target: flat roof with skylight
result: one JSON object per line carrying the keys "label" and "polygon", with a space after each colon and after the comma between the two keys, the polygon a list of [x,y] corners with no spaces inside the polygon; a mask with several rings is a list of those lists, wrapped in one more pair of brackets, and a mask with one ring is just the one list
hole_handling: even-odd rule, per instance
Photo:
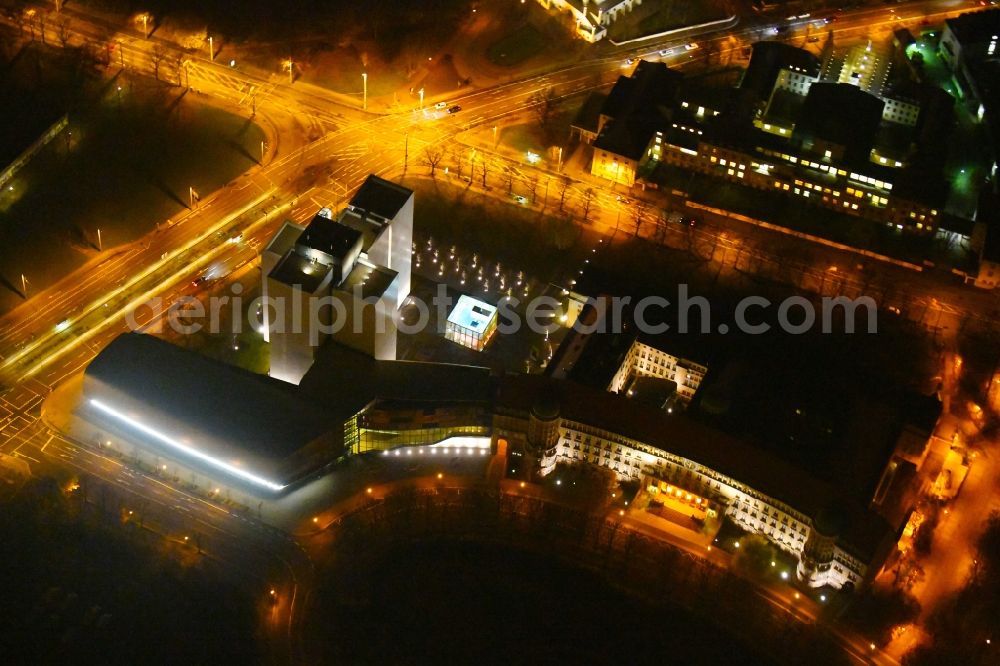
{"label": "flat roof with skylight", "polygon": [[497,322],[497,307],[466,295],[462,295],[447,319],[446,338],[478,351],[483,349],[495,331]]}

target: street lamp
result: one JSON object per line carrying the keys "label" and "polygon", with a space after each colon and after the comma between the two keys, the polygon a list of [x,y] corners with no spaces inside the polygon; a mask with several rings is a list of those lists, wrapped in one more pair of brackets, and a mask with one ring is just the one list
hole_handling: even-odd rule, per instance
{"label": "street lamp", "polygon": [[563,154],[563,148],[560,146],[558,149],[558,160],[557,171],[561,171],[561,167]]}
{"label": "street lamp", "polygon": [[149,13],[143,13],[137,17],[137,20],[141,20],[143,24],[143,30],[144,38],[148,39],[149,37],[148,24],[150,17]]}
{"label": "street lamp", "polygon": [[215,57],[214,44],[214,39],[212,36],[208,36],[208,41],[210,60],[214,61]]}
{"label": "street lamp", "polygon": [[497,144],[497,129],[498,129],[497,125],[494,125],[492,129],[494,142],[494,148],[496,148]]}
{"label": "street lamp", "polygon": [[362,75],[363,83],[363,110],[367,110],[367,73],[363,71]]}
{"label": "street lamp", "polygon": [[420,108],[421,112],[423,110],[424,94],[424,89],[425,88],[421,87],[418,92],[419,92]]}
{"label": "street lamp", "polygon": [[283,62],[283,66],[288,69],[289,75],[289,83],[291,84],[294,82],[293,77],[294,67],[294,63],[290,55],[287,60]]}

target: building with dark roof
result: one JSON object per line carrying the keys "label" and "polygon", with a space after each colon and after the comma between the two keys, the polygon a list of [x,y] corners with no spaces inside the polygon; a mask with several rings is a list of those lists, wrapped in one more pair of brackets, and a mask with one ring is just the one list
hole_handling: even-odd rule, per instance
{"label": "building with dark roof", "polygon": [[159,470],[164,460],[175,461],[191,470],[192,477],[211,479],[210,488],[217,482],[243,489],[252,494],[268,496],[285,491],[325,464],[344,453],[343,424],[359,407],[357,396],[350,403],[326,407],[301,399],[294,386],[209,359],[147,335],[128,333],[115,338],[87,367],[84,377],[84,397],[79,414],[120,441],[136,443],[125,452]]}
{"label": "building with dark roof", "polygon": [[867,165],[881,123],[884,104],[881,100],[853,85],[844,83],[817,83],[811,86],[795,127],[792,140],[805,153],[820,159],[858,167]]}
{"label": "building with dark roof", "polygon": [[395,313],[409,293],[413,211],[413,192],[376,176],[369,176],[347,206],[335,219],[331,210],[323,209],[305,227],[288,222],[274,235],[262,254],[265,335],[271,346],[271,376],[294,383],[299,381],[313,362],[316,349],[328,336],[380,359],[394,359],[396,354]]}
{"label": "building with dark roof", "polygon": [[[771,41],[753,43],[751,58],[740,84],[740,89],[751,94],[757,105],[762,109],[769,101],[782,76],[799,75],[814,81],[818,77],[820,70],[820,61],[811,53],[783,42]],[[786,86],[798,86],[797,78],[788,80]]]}
{"label": "building with dark roof", "polygon": [[[544,473],[551,473],[558,462],[601,465],[622,478],[652,483],[665,482],[698,500],[722,507],[725,516],[747,531],[764,535],[784,551],[801,558],[820,517],[835,510],[846,518],[824,536],[830,541],[828,552],[816,554],[800,568],[800,576],[814,586],[859,587],[875,576],[895,542],[895,531],[878,515],[842,493],[834,486],[815,478],[779,458],[680,413],[666,414],[662,409],[579,384],[535,375],[514,375],[501,379],[494,408],[494,438],[506,440],[508,449],[528,458]],[[544,411],[535,408],[540,402],[548,405]]]}
{"label": "building with dark roof", "polygon": [[656,132],[670,123],[676,105],[675,98],[682,75],[658,62],[640,61],[629,77],[621,76],[604,102],[599,115],[598,134],[593,143],[594,151],[590,170],[593,175],[629,185],[635,182],[637,171]]}
{"label": "building with dark roof", "polygon": [[213,489],[217,484],[240,489],[252,495],[268,497],[289,491],[341,456],[406,443],[434,444],[459,435],[488,436],[493,387],[488,369],[469,366],[380,360],[334,342],[324,346],[306,375],[297,386],[222,363],[147,335],[128,333],[115,338],[84,371],[84,399],[78,414],[119,441],[129,442],[125,452],[157,469],[165,459],[190,472],[192,480]]}
{"label": "building with dark roof", "polygon": [[1000,286],[1000,213],[998,209],[996,192],[1000,189],[996,176],[1000,163],[1000,8],[966,13],[947,20],[938,47],[939,53],[951,68],[963,94],[962,100],[986,128],[993,161],[988,184],[982,188],[975,217],[982,239],[978,240],[979,264],[975,280],[977,286],[990,289]]}
{"label": "building with dark roof", "polygon": [[[111,437],[127,456],[151,466],[169,462],[175,476],[205,488],[229,487],[256,497],[278,496],[314,477],[340,456],[375,451],[396,454],[408,447],[448,446],[449,441],[496,449],[504,439],[507,452],[528,464],[528,475],[551,473],[557,462],[600,465],[625,480],[667,483],[716,507],[743,529],[766,536],[782,549],[801,558],[800,575],[812,585],[861,586],[877,572],[894,540],[894,529],[851,494],[768,451],[695,418],[570,381],[535,375],[492,377],[487,369],[468,366],[382,360],[333,342],[324,345],[297,387],[233,368],[145,335],[123,334],[102,351],[85,372],[83,402],[78,413],[102,439]],[[832,507],[847,518],[835,528],[817,526]],[[815,529],[827,540],[804,554]]]}
{"label": "building with dark roof", "polygon": [[577,136],[585,143],[591,143],[596,139],[600,128],[600,116],[608,95],[598,92],[592,92],[578,111],[570,125],[571,133]]}

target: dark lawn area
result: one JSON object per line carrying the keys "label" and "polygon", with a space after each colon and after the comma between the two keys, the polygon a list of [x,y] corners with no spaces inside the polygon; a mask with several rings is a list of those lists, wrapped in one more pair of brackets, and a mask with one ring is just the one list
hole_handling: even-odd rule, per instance
{"label": "dark lawn area", "polygon": [[316,635],[312,646],[327,663],[493,663],[516,664],[555,663],[594,664],[657,662],[668,655],[671,662],[693,664],[726,663],[769,663],[753,648],[727,635],[720,627],[697,618],[665,600],[657,605],[635,599],[595,574],[557,560],[500,545],[440,540],[400,545],[364,567],[363,579],[353,578],[351,588],[366,589],[364,604],[353,604],[331,579],[320,586],[316,614],[328,629]]}
{"label": "dark lawn area", "polygon": [[519,27],[490,46],[487,51],[488,58],[495,64],[503,66],[516,66],[542,51],[546,44],[544,37],[540,31],[530,24],[526,24]]}
{"label": "dark lawn area", "polygon": [[104,83],[70,113],[70,126],[27,164],[0,194],[0,276],[9,284],[0,290],[0,312],[13,306],[20,298],[8,285],[19,285],[22,272],[37,291],[85,262],[98,249],[97,232],[100,228],[104,249],[137,239],[189,205],[189,186],[204,198],[255,164],[263,134],[256,125],[170,88],[145,79],[132,81],[121,78]]}
{"label": "dark lawn area", "polygon": [[0,505],[0,555],[5,563],[0,575],[0,643],[5,664],[76,663],[80,664],[135,663],[254,663],[258,657],[254,640],[256,621],[252,598],[225,581],[221,564],[183,562],[165,552],[162,540],[132,523],[122,523],[112,502],[103,516],[95,504],[82,503],[83,488],[68,496],[51,477],[31,480],[18,494]]}

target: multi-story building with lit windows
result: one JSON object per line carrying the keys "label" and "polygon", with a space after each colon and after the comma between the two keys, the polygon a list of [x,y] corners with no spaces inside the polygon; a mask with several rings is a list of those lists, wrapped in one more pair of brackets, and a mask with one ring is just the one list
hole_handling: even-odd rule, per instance
{"label": "multi-story building with lit windows", "polygon": [[667,488],[694,510],[703,506],[718,511],[747,532],[763,535],[782,550],[799,559],[798,576],[810,585],[854,588],[865,584],[876,575],[895,542],[894,532],[880,516],[838,494],[837,490],[772,456],[681,415],[670,415],[631,400],[573,384],[534,375],[506,376],[500,383],[494,409],[493,438],[506,441],[507,449],[536,467],[543,477],[553,473],[559,463],[595,465],[610,471],[620,480],[635,480],[664,493]]}
{"label": "multi-story building with lit windows", "polygon": [[554,12],[568,14],[572,17],[576,33],[579,37],[589,42],[596,42],[604,38],[607,34],[607,28],[624,14],[632,11],[634,7],[641,4],[643,0],[537,0],[542,6]]}
{"label": "multi-story building with lit windows", "polygon": [[675,166],[763,190],[799,197],[805,203],[880,222],[897,229],[925,234],[936,231],[948,190],[940,173],[928,173],[926,160],[915,159],[926,145],[943,142],[952,98],[917,89],[917,94],[886,88],[887,59],[868,46],[844,54],[835,67],[828,63],[829,79],[824,78],[819,61],[806,51],[778,42],[757,43],[740,87],[724,100],[719,95],[709,104],[698,99],[697,90],[661,63],[640,62],[630,77],[621,76],[601,108],[590,173],[629,186],[639,179],[655,183],[658,164]]}
{"label": "multi-story building with lit windows", "polygon": [[673,355],[637,338],[629,348],[624,360],[606,390],[617,393],[627,393],[637,378],[649,377],[667,380],[675,384],[677,399],[683,404],[689,403],[708,370],[707,366]]}
{"label": "multi-story building with lit windows", "polygon": [[760,534],[799,560],[798,577],[814,586],[851,587],[863,585],[877,573],[895,541],[895,530],[851,493],[818,478],[779,457],[685,414],[671,413],[600,389],[541,375],[491,376],[488,369],[447,364],[381,361],[330,340],[300,383],[293,385],[233,368],[145,335],[124,334],[102,351],[86,372],[78,416],[85,421],[79,430],[142,466],[152,468],[192,486],[245,503],[283,495],[308,482],[339,457],[375,451],[391,456],[484,455],[502,450],[524,479],[546,477],[561,463],[593,465],[607,470],[621,481],[640,481],[650,494],[671,492],[689,516],[718,513],[748,532]]}
{"label": "multi-story building with lit windows", "polygon": [[677,85],[682,79],[680,74],[659,63],[640,61],[630,76],[621,76],[601,107],[596,137],[593,141],[594,152],[590,171],[595,176],[630,186],[635,183],[640,163],[644,161],[651,141],[657,131],[670,122]]}

